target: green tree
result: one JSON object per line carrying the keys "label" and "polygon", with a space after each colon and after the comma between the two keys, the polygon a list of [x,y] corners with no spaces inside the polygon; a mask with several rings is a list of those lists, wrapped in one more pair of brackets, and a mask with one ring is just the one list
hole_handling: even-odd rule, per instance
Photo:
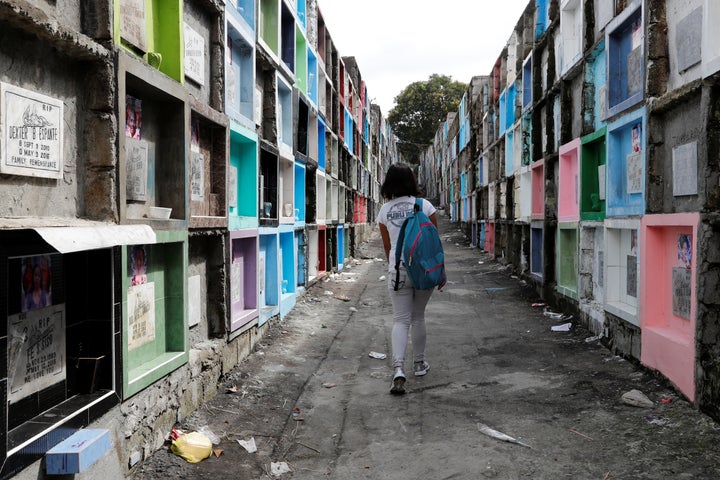
{"label": "green tree", "polygon": [[457,111],[461,99],[467,87],[464,83],[452,80],[451,76],[432,74],[427,81],[420,81],[412,83],[403,89],[394,99],[396,105],[388,114],[388,121],[399,140],[398,149],[407,162],[418,163],[419,154],[427,145],[431,144],[438,127],[445,120],[448,113]]}

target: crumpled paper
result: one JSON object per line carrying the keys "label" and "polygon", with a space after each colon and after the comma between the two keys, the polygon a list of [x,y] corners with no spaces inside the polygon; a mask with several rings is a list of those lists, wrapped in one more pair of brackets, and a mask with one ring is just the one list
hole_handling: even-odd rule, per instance
{"label": "crumpled paper", "polygon": [[289,473],[291,471],[287,463],[285,462],[271,462],[271,474],[274,476],[279,476],[285,473]]}
{"label": "crumpled paper", "polygon": [[247,440],[237,440],[240,445],[249,453],[253,453],[257,451],[256,443],[255,442],[254,437],[251,437]]}

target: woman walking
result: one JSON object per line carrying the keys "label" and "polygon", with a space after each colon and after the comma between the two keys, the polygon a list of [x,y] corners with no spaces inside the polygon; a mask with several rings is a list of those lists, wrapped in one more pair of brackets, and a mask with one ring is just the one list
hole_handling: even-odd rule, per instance
{"label": "woman walking", "polygon": [[[388,287],[393,307],[392,348],[392,358],[394,371],[390,392],[394,394],[404,394],[406,378],[404,367],[405,353],[409,332],[412,336],[413,356],[413,372],[415,376],[424,376],[431,368],[425,357],[426,336],[425,309],[433,290],[420,290],[413,287],[401,262],[396,291],[396,275],[394,262],[399,233],[405,218],[414,212],[415,200],[421,193],[413,172],[408,165],[392,164],[388,170],[381,191],[382,196],[388,200],[381,208],[378,214],[378,222],[385,252],[389,264]],[[437,228],[436,208],[428,201],[422,198],[422,210]]]}

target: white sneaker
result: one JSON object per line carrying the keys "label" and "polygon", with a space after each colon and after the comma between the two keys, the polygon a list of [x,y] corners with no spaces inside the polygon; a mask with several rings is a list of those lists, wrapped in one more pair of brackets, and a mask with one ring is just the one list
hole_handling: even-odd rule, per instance
{"label": "white sneaker", "polygon": [[398,367],[395,371],[392,381],[390,392],[391,394],[400,395],[405,394],[405,389],[404,385],[406,381],[405,373],[402,368]]}
{"label": "white sneaker", "polygon": [[430,364],[425,361],[420,361],[422,362],[414,362],[414,375],[417,376],[422,376],[426,375],[430,368]]}

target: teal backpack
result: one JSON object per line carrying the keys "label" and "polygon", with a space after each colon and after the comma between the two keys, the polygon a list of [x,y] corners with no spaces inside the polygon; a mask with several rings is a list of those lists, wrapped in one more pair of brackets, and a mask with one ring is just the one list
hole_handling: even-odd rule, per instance
{"label": "teal backpack", "polygon": [[413,287],[420,290],[428,290],[445,283],[446,279],[444,264],[444,253],[442,243],[437,229],[428,216],[423,213],[422,204],[422,199],[416,197],[413,213],[404,220],[399,235],[395,253],[395,261],[396,279],[394,288],[396,292],[399,287],[400,265],[401,259],[404,263],[405,269]]}

